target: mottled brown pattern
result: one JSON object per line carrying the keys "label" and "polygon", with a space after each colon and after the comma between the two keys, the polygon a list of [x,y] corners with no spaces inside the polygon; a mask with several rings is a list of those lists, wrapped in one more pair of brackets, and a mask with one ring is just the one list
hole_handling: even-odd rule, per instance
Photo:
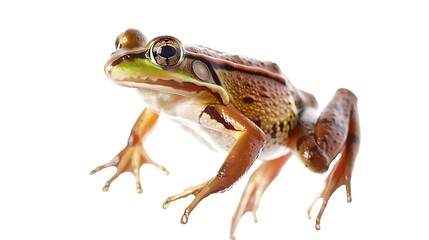
{"label": "mottled brown pattern", "polygon": [[297,108],[294,100],[298,98],[293,87],[285,85],[262,76],[237,71],[217,70],[217,74],[222,81],[222,85],[230,95],[233,105],[261,128],[267,134],[267,144],[280,144],[284,143],[288,136],[290,130],[296,125],[297,119]]}

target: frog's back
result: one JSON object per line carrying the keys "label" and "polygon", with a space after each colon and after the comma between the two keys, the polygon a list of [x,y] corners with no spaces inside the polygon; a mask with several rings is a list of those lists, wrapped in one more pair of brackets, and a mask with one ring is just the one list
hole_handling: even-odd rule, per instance
{"label": "frog's back", "polygon": [[258,60],[240,56],[228,54],[204,47],[200,46],[189,46],[185,49],[190,52],[214,58],[219,64],[222,63],[222,67],[215,68],[216,73],[221,82],[222,86],[228,92],[231,99],[231,103],[265,132],[267,141],[263,151],[261,153],[261,158],[271,159],[274,157],[284,154],[287,150],[285,144],[290,132],[297,123],[299,110],[300,100],[299,93],[289,81],[281,75],[281,72],[277,64],[271,62]]}

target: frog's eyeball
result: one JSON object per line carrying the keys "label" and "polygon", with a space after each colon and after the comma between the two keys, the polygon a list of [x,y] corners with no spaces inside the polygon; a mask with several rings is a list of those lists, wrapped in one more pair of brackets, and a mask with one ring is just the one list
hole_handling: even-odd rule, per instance
{"label": "frog's eyeball", "polygon": [[123,48],[131,49],[145,46],[147,42],[146,38],[139,30],[133,29],[128,29],[123,33],[121,34],[116,38],[115,45],[116,50]]}
{"label": "frog's eyeball", "polygon": [[162,67],[172,67],[176,66],[182,62],[183,58],[183,51],[182,47],[180,43],[177,39],[170,37],[162,37],[154,41],[150,49],[150,58],[152,62]]}

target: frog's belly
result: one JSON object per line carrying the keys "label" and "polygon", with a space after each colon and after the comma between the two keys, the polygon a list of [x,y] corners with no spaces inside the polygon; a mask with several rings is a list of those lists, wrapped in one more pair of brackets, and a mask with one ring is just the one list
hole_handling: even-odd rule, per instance
{"label": "frog's belly", "polygon": [[[217,151],[229,151],[236,139],[224,129],[223,125],[208,116],[201,115],[207,105],[199,102],[193,99],[178,95],[166,93],[148,89],[139,89],[140,94],[143,99],[148,105],[150,109],[158,113],[167,115],[189,132],[197,139],[210,148]],[[271,160],[287,153],[288,149],[284,146],[278,144],[274,139],[270,139],[264,146],[260,154],[259,159],[264,160]],[[203,126],[200,122],[204,122]]]}
{"label": "frog's belly", "polygon": [[229,151],[235,141],[234,137],[228,134],[215,130],[206,128],[196,124],[192,122],[189,122],[177,119],[172,119],[176,122],[185,130],[189,133],[195,138],[208,147],[213,150],[219,152]]}
{"label": "frog's belly", "polygon": [[[172,119],[179,124],[184,129],[194,137],[208,147],[213,150],[219,152],[228,152],[231,148],[236,140],[232,135],[226,133],[211,129],[206,128],[202,126],[196,124],[192,122],[184,121],[181,119],[176,119]],[[279,157],[288,153],[289,149],[285,146],[279,145],[274,142],[268,141],[264,146],[260,153],[259,160],[271,160]]]}

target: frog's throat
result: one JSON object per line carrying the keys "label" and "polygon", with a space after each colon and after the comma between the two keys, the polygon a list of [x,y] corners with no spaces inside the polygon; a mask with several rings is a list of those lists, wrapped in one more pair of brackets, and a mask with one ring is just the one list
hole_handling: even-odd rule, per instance
{"label": "frog's throat", "polygon": [[156,80],[139,78],[137,79],[130,78],[126,78],[120,81],[115,81],[117,84],[128,87],[137,88],[144,88],[158,91],[173,94],[197,98],[215,98],[217,102],[221,104],[226,105],[230,102],[230,98],[222,88],[214,85],[206,86],[203,84],[195,84],[194,82],[186,81],[178,81],[174,79],[167,80],[163,79],[154,79]]}

